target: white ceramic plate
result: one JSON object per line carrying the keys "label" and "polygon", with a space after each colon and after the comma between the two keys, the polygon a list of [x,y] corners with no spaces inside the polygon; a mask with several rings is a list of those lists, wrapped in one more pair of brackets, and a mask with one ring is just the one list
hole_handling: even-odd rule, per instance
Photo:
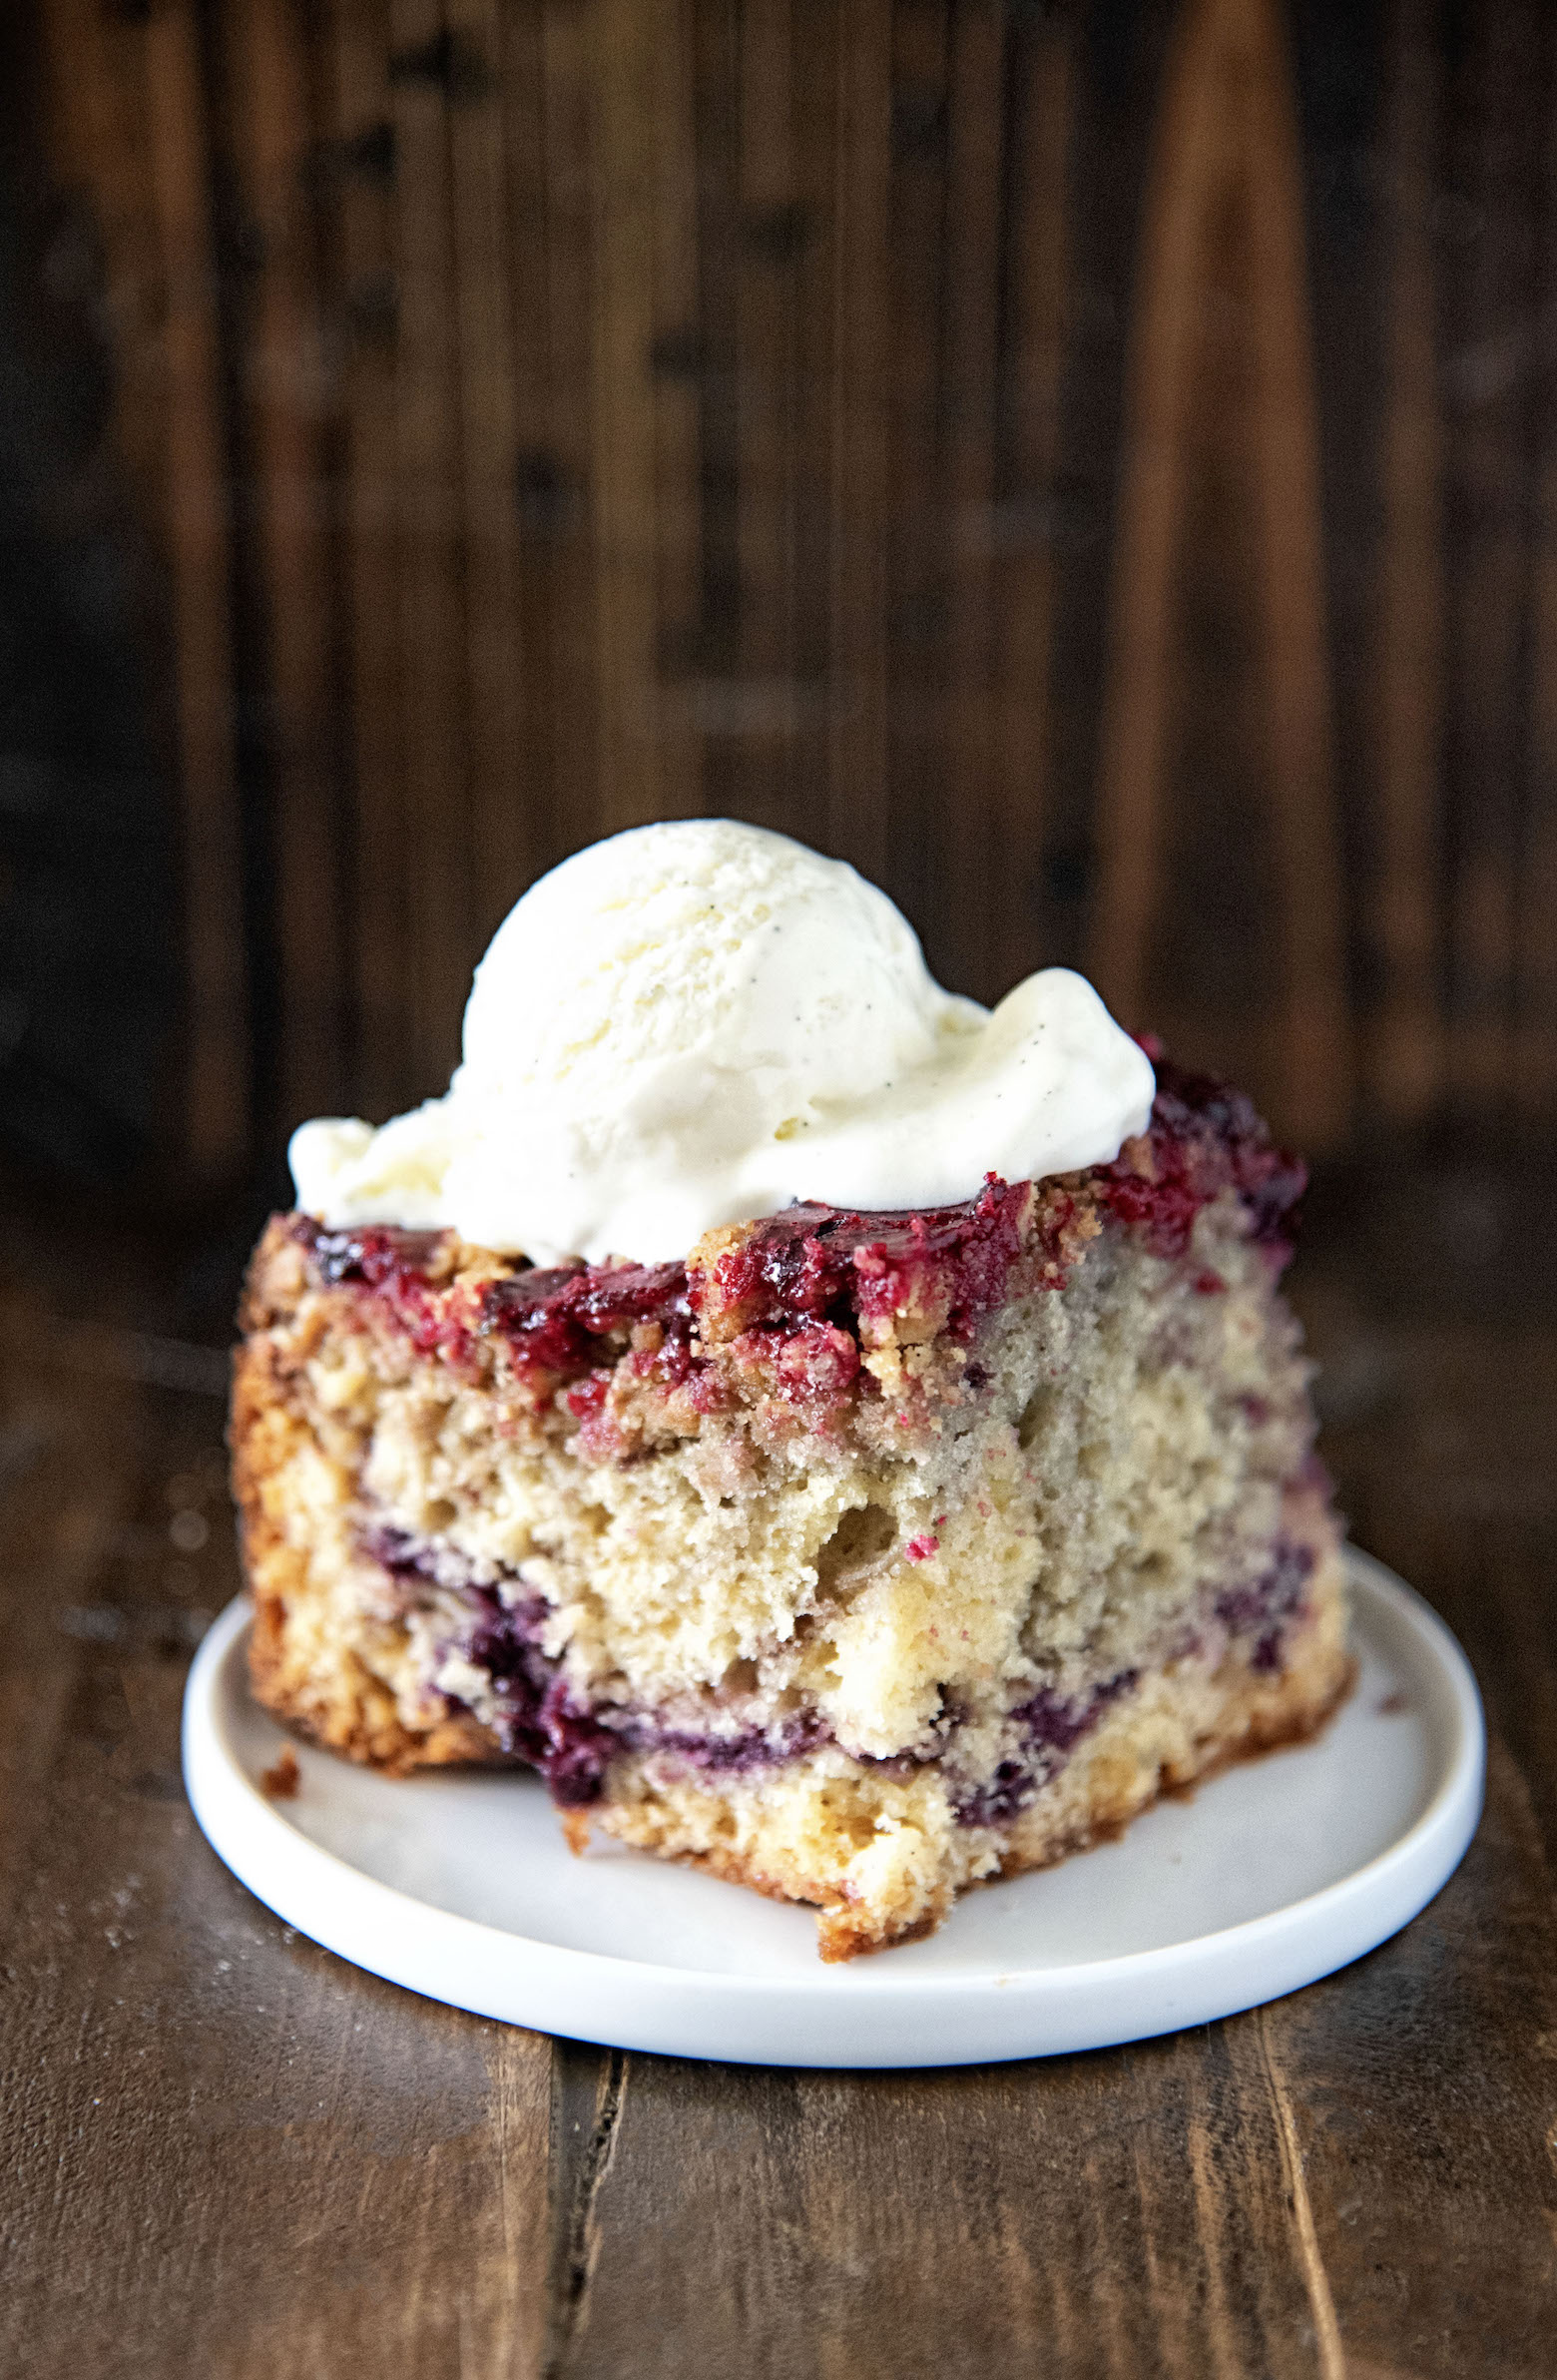
{"label": "white ceramic plate", "polygon": [[190,1674],[183,1756],[190,1798],[204,1833],[233,1871],[283,1919],[348,1960],[415,1991],[477,2013],[592,2042],[694,2057],[806,2067],[905,2067],[999,2060],[1095,2048],[1196,2025],[1290,1992],[1350,1962],[1398,1931],[1440,1889],[1468,1847],[1481,1807],[1485,1733],[1474,1678],[1452,1635],[1411,1590],[1367,1555],[1350,1551],[1357,1689],[1318,1742],[1244,1764],[1139,1818],[1124,1838],[1048,1871],[970,1893],[932,1939],[839,1967],[819,1963],[809,1913],[613,1846],[571,1857],[540,1782],[526,1775],[433,1774],[396,1782],[299,1745],[300,1790],[284,1803],[266,1800],[258,1781],[288,1738],[248,1694],[248,1602],[236,1601],[208,1634]]}

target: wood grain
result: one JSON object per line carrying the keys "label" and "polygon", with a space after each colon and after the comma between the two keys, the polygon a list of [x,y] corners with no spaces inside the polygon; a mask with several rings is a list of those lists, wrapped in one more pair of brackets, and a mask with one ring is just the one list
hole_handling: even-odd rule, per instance
{"label": "wood grain", "polygon": [[317,272],[307,167],[312,141],[306,54],[292,39],[292,17],[280,0],[246,0],[230,13],[227,88],[239,199],[256,263],[242,401],[254,463],[256,520],[261,555],[264,710],[261,730],[275,849],[279,971],[278,1099],[285,1124],[339,1109],[345,1097],[342,840],[333,631],[326,440],[333,403],[315,298]]}
{"label": "wood grain", "polygon": [[890,889],[925,930],[927,955],[944,980],[950,977],[952,921],[942,900],[947,838],[958,822],[944,796],[947,783],[947,675],[945,663],[948,563],[946,488],[941,464],[940,347],[946,249],[949,11],[943,0],[921,0],[892,12],[891,233],[885,294],[890,337],[885,431],[893,501],[889,536],[885,665],[892,693],[886,723],[888,777],[894,826]]}
{"label": "wood grain", "polygon": [[[1516,1103],[1524,1124],[1538,1123],[1557,1107],[1557,937],[1551,925],[1557,914],[1557,414],[1548,392],[1537,412],[1535,472],[1530,565],[1530,690],[1527,817],[1521,878],[1517,891],[1517,979],[1515,1004],[1514,1081]],[[1554,235],[1557,231],[1557,134],[1549,129],[1546,162],[1547,214],[1542,256],[1540,308],[1543,320],[1557,308],[1557,285],[1553,282]]]}
{"label": "wood grain", "polygon": [[[654,338],[649,341],[653,395],[654,469],[652,575],[654,634],[649,664],[660,792],[652,815],[666,818],[699,815],[704,809],[702,767],[705,723],[718,718],[701,708],[695,684],[690,703],[670,684],[669,656],[695,642],[703,598],[702,416],[697,385],[691,378],[652,372]],[[696,0],[676,0],[659,31],[648,107],[653,130],[651,275],[656,331],[683,329],[699,319],[701,269],[696,89],[698,52]]]}
{"label": "wood grain", "polygon": [[[1094,944],[1096,975],[1123,1016],[1145,1018],[1152,926],[1163,902],[1163,820],[1170,806],[1170,719],[1188,452],[1192,436],[1197,328],[1206,294],[1206,257],[1220,211],[1233,210],[1247,239],[1249,541],[1254,551],[1255,659],[1263,728],[1258,775],[1268,815],[1280,988],[1270,1100],[1282,1129],[1310,1146],[1335,1145],[1350,1113],[1350,1064],[1333,784],[1315,405],[1308,327],[1300,174],[1286,41],[1269,0],[1199,0],[1184,18],[1165,96],[1146,238],[1120,537],[1115,562],[1115,622],[1099,790],[1100,894]],[[1209,985],[1194,1004],[1214,1007],[1218,988]]]}
{"label": "wood grain", "polygon": [[195,1177],[220,1182],[242,1160],[250,1130],[249,982],[241,888],[242,831],[235,748],[230,505],[210,211],[210,95],[205,85],[196,10],[187,0],[168,0],[119,24],[81,0],[51,0],[40,22],[52,144],[68,180],[94,197],[105,245],[117,347],[126,362],[115,405],[117,424],[167,568],[168,704],[183,815],[184,946],[187,986],[183,1112],[173,1139],[180,1160]]}
{"label": "wood grain", "polygon": [[600,828],[608,834],[655,818],[666,790],[673,805],[682,788],[662,785],[663,729],[657,670],[657,413],[651,366],[655,331],[656,158],[651,100],[659,68],[660,28],[632,0],[607,0],[592,13],[594,248],[591,376],[593,442],[591,468],[599,597],[597,664],[600,748]]}
{"label": "wood grain", "polygon": [[400,549],[398,723],[404,758],[404,823],[401,859],[407,882],[409,1016],[420,1096],[444,1085],[457,1058],[475,934],[461,527],[462,491],[448,116],[451,101],[435,68],[442,25],[436,0],[391,0],[389,79],[398,164],[396,178],[395,489]]}
{"label": "wood grain", "polygon": [[1451,651],[1458,676],[1450,761],[1456,784],[1448,1046],[1454,1099],[1462,1111],[1495,1110],[1508,1098],[1518,849],[1518,675],[1526,612],[1529,557],[1520,460],[1525,409],[1523,331],[1533,295],[1534,238],[1528,202],[1539,159],[1534,125],[1516,105],[1516,88],[1541,70],[1543,12],[1514,6],[1477,22],[1476,41],[1461,67],[1468,87],[1465,110],[1457,123],[1459,176],[1468,204],[1480,212],[1485,235],[1471,244],[1454,292],[1451,319],[1454,348],[1446,369],[1454,410],[1449,468],[1467,534],[1451,612]]}
{"label": "wood grain", "polygon": [[555,856],[592,840],[606,829],[601,799],[602,748],[607,726],[597,684],[602,594],[592,489],[594,289],[599,264],[595,249],[591,22],[588,12],[563,1],[545,8],[541,27],[544,137],[546,308],[544,318],[547,433],[544,443],[521,461],[521,513],[548,623],[551,688],[552,849]]}
{"label": "wood grain", "polygon": [[104,293],[120,374],[114,410],[115,441],[149,519],[163,519],[167,498],[167,415],[162,386],[162,313],[157,220],[152,189],[141,29],[91,6],[90,0],[47,0],[37,20],[44,143],[60,180],[76,198],[89,197],[104,250]]}
{"label": "wood grain", "polygon": [[1414,0],[1400,0],[1393,13],[1386,148],[1388,182],[1380,222],[1385,242],[1386,407],[1382,464],[1383,527],[1378,582],[1377,732],[1380,842],[1375,902],[1380,994],[1368,1042],[1369,1087],[1389,1115],[1410,1121],[1429,1111],[1438,1091],[1443,1059],[1437,986],[1444,634],[1442,460],[1429,218],[1439,79],[1425,12]]}
{"label": "wood grain", "polygon": [[827,849],[832,830],[831,758],[837,693],[832,681],[832,563],[835,411],[832,388],[836,332],[835,293],[840,231],[834,213],[837,192],[834,161],[842,94],[838,64],[840,13],[825,0],[793,0],[791,128],[795,204],[808,233],[794,262],[793,546],[793,673],[797,705],[787,779],[793,802],[783,823],[811,844]]}
{"label": "wood grain", "polygon": [[342,162],[332,199],[329,321],[339,376],[340,469],[344,556],[340,594],[346,681],[344,730],[350,751],[352,810],[349,867],[351,981],[354,1051],[353,1104],[378,1121],[394,1111],[406,1080],[413,991],[405,965],[411,925],[403,751],[399,729],[400,665],[394,341],[399,309],[392,195],[400,161],[390,107],[387,16],[383,10],[346,0],[332,12],[329,66],[324,77],[332,154]]}
{"label": "wood grain", "polygon": [[891,11],[885,0],[857,0],[839,25],[832,241],[834,270],[832,351],[830,665],[827,845],[877,882],[888,873],[889,799],[885,762],[883,531],[887,504],[885,472],[885,267],[889,229]]}
{"label": "wood grain", "polygon": [[1352,1104],[1335,806],[1315,392],[1309,326],[1301,168],[1287,36],[1272,0],[1243,0],[1234,27],[1248,90],[1244,129],[1258,390],[1257,408],[1258,529],[1268,749],[1284,968],[1281,1032],[1282,1127],[1308,1148],[1335,1146],[1343,1134]]}
{"label": "wood grain", "polygon": [[1000,859],[989,879],[991,992],[1000,994],[1044,959],[1038,920],[1049,792],[1052,642],[1058,583],[1055,529],[1062,385],[1071,300],[1069,258],[1074,76],[1073,35],[1063,19],[1015,44],[1007,336],[1004,355],[1002,489],[995,567],[996,648],[994,841]]}
{"label": "wood grain", "polygon": [[1262,0],[1198,0],[1102,14],[946,0],[245,0],[233,8],[25,0],[48,71],[40,149],[102,233],[115,442],[165,573],[170,633],[155,665],[187,796],[189,1131],[214,1172],[270,1149],[300,1107],[349,1097],[379,1115],[436,1087],[453,1054],[467,974],[505,903],[543,868],[613,824],[726,809],[851,856],[905,903],[936,967],[987,997],[1045,958],[1083,958],[1120,1009],[1244,1073],[1290,1134],[1336,1144],[1360,1128],[1557,1113],[1549,788],[1551,27],[1533,0],[1492,0],[1459,23],[1407,0],[1338,15]]}
{"label": "wood grain", "polygon": [[173,590],[181,761],[186,812],[187,925],[190,987],[189,1148],[195,1170],[220,1177],[243,1145],[247,1122],[247,993],[240,888],[241,833],[235,773],[229,516],[218,386],[221,367],[213,301],[215,267],[207,206],[208,131],[194,8],[165,0],[146,21],[144,67],[154,201],[166,284],[165,347],[169,548],[174,562]]}
{"label": "wood grain", "polygon": [[1183,524],[1199,273],[1206,220],[1225,176],[1230,113],[1223,90],[1217,0],[1205,0],[1179,19],[1167,63],[1139,256],[1113,571],[1112,612],[1099,760],[1096,833],[1099,879],[1090,971],[1117,1013],[1138,1026],[1145,1022],[1150,931],[1158,894],[1158,846],[1170,698],[1170,632],[1174,561]]}
{"label": "wood grain", "polygon": [[738,815],[781,830],[789,824],[798,792],[792,780],[796,730],[816,691],[796,675],[793,548],[798,459],[795,440],[797,268],[816,226],[797,198],[794,162],[794,24],[789,0],[757,0],[742,14],[739,68],[738,208],[735,223],[734,380],[737,442],[736,583],[741,698],[732,718],[731,805]]}
{"label": "wood grain", "polygon": [[529,658],[521,607],[514,473],[518,439],[516,327],[513,317],[513,228],[509,218],[500,68],[503,20],[495,0],[459,0],[446,10],[445,25],[486,78],[465,103],[450,110],[450,159],[459,369],[462,534],[471,803],[473,932],[483,945],[536,873],[538,850],[525,775]]}
{"label": "wood grain", "polygon": [[556,517],[545,517],[562,493],[562,478],[552,439],[553,350],[549,317],[552,224],[547,191],[545,36],[543,11],[533,8],[501,13],[498,52],[510,340],[509,361],[513,446],[507,461],[507,484],[494,490],[493,501],[506,507],[514,527],[519,619],[517,634],[523,684],[517,706],[520,749],[513,761],[515,798],[522,808],[525,870],[533,877],[560,857],[553,740],[555,603],[553,581]]}
{"label": "wood grain", "polygon": [[994,827],[993,675],[997,393],[999,376],[1006,66],[1003,12],[996,6],[964,5],[951,11],[944,303],[943,486],[949,531],[948,663],[951,697],[942,804],[942,891],[961,929],[946,958],[950,979],[983,992],[990,988],[988,888],[997,864]]}

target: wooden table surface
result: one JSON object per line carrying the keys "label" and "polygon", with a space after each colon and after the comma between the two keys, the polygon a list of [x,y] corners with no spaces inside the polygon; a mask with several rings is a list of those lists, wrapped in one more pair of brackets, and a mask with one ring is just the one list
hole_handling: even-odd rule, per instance
{"label": "wooden table surface", "polygon": [[179,1703],[192,1643],[238,1584],[222,1465],[221,1360],[209,1349],[233,1254],[10,1217],[0,1278],[0,1924],[4,2076],[0,2367],[6,2374],[491,2380],[547,2375],[942,2380],[943,2375],[1315,2375],[1370,2380],[1557,2372],[1557,1204],[1540,1165],[1452,1154],[1321,1183],[1294,1290],[1324,1366],[1325,1448],[1357,1538],[1422,1587],[1459,1633],[1482,1680],[1493,1736],[1486,1818],[1461,1872],[1403,1935],[1343,1974],[1254,2014],[1141,2046],[1031,2064],[901,2075],[801,2074],[685,2063],[555,2042],[425,2003],[349,1968],[271,1918],[207,1850],[182,1796]]}

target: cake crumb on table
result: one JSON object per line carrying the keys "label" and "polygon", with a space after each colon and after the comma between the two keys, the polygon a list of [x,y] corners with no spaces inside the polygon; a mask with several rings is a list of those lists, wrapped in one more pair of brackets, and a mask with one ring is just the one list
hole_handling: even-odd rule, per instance
{"label": "cake crumb on table", "polygon": [[300,1777],[298,1762],[290,1746],[285,1746],[272,1764],[263,1771],[260,1780],[261,1789],[267,1798],[274,1800],[292,1799],[298,1792]]}

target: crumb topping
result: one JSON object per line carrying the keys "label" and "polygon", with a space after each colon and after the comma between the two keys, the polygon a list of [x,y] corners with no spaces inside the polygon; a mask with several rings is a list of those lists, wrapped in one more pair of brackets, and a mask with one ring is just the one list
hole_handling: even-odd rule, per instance
{"label": "crumb topping", "polygon": [[[1149,1131],[1127,1142],[1113,1163],[1038,1183],[1007,1183],[991,1173],[975,1198],[943,1208],[867,1213],[809,1204],[706,1234],[684,1264],[533,1267],[463,1245],[454,1234],[375,1225],[333,1231],[300,1214],[286,1224],[321,1287],[360,1287],[419,1350],[472,1373],[486,1348],[501,1347],[516,1377],[537,1398],[553,1397],[607,1451],[618,1374],[685,1403],[690,1418],[720,1411],[734,1375],[747,1377],[762,1395],[816,1418],[870,1383],[899,1398],[934,1345],[977,1383],[968,1353],[982,1320],[1011,1295],[1064,1287],[1069,1271],[1109,1220],[1142,1238],[1156,1256],[1181,1258],[1201,1209],[1231,1188],[1244,1206],[1249,1237],[1282,1265],[1291,1252],[1297,1206],[1307,1180],[1301,1162],[1276,1145],[1249,1097],[1225,1083],[1177,1067],[1148,1039],[1159,1082]],[[1204,1272],[1195,1285],[1206,1296],[1221,1290],[1220,1278]]]}

